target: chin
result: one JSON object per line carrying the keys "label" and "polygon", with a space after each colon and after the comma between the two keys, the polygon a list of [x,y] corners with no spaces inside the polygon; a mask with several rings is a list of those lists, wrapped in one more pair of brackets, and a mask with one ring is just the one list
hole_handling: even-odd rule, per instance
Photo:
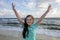
{"label": "chin", "polygon": [[28,24],[29,26],[33,24]]}

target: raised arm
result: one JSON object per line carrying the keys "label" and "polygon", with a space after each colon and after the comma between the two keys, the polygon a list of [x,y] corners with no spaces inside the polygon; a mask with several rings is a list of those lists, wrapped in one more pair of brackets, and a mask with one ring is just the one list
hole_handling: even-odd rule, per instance
{"label": "raised arm", "polygon": [[40,25],[41,23],[41,22],[51,9],[51,5],[49,5],[47,10],[41,17],[37,22],[37,25]]}
{"label": "raised arm", "polygon": [[23,21],[18,13],[15,8],[15,6],[12,2],[12,8],[17,18],[20,23],[23,23]]}

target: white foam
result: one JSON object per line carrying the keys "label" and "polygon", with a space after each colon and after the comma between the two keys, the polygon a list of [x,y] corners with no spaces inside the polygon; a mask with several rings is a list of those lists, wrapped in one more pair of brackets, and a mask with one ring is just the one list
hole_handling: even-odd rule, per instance
{"label": "white foam", "polygon": [[43,29],[37,29],[37,34],[44,34],[49,36],[60,37],[60,30],[55,30]]}
{"label": "white foam", "polygon": [[[21,31],[22,33],[22,28],[18,27],[1,27],[0,25],[0,34],[9,35],[14,36],[18,36],[16,37],[20,36],[18,35]],[[60,37],[60,30],[54,30],[42,29],[38,29],[36,30],[37,34],[44,34],[49,36]]]}

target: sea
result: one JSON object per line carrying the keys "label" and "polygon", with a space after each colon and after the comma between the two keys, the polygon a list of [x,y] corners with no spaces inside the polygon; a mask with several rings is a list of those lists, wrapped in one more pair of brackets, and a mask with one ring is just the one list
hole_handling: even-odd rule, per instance
{"label": "sea", "polygon": [[[37,34],[44,34],[50,36],[59,37],[60,39],[60,18],[44,18],[40,25],[39,27],[38,25],[37,31],[36,29]],[[0,29],[3,28],[4,30],[4,28],[9,30],[13,30],[14,27],[14,30],[18,30],[16,29],[21,28],[23,27],[22,26],[19,22],[17,18],[0,18]],[[39,19],[40,18],[35,18],[34,21],[35,24]],[[18,32],[20,30],[21,32],[22,29],[21,30],[19,29]],[[22,19],[24,19],[23,17]]]}

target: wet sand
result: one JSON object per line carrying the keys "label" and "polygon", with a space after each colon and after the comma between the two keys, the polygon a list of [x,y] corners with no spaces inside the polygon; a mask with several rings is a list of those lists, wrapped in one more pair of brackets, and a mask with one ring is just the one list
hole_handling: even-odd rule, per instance
{"label": "wet sand", "polygon": [[14,37],[2,35],[0,35],[0,40],[20,40],[18,37]]}
{"label": "wet sand", "polygon": [[49,36],[45,35],[37,35],[37,40],[60,40],[60,38],[56,37]]}
{"label": "wet sand", "polygon": [[[3,28],[5,29],[0,28],[0,40],[22,40],[22,36],[21,31],[19,31],[14,28],[14,30],[10,29],[12,30],[8,29],[10,30]],[[37,34],[36,37],[37,40],[60,40],[60,38],[51,36],[49,36],[42,34]],[[18,29],[18,28],[17,27],[17,29]],[[20,28],[20,30],[21,30],[21,29]]]}
{"label": "wet sand", "polygon": [[[37,37],[37,40],[60,40],[60,38],[48,36],[46,35],[37,35],[36,39]],[[0,40],[22,40],[21,34],[20,37],[15,37],[3,35],[0,35]]]}

